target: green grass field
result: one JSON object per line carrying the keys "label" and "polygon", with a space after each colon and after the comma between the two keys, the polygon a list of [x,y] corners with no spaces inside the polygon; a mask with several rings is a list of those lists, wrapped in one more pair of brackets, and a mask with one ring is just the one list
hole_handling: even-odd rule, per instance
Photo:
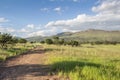
{"label": "green grass field", "polygon": [[[37,44],[31,44],[28,43],[24,44],[17,44],[11,48],[7,49],[0,49],[0,61],[6,60],[6,58],[14,56],[16,56],[25,52],[35,47]],[[10,45],[10,47],[11,47],[11,46]]]}
{"label": "green grass field", "polygon": [[60,76],[69,77],[70,79],[71,80],[119,80],[120,78],[120,45],[92,45],[86,44],[88,45],[81,45],[81,47],[62,46],[48,45],[44,45],[46,52],[47,57],[47,61],[46,63],[52,66],[52,71],[57,73]]}

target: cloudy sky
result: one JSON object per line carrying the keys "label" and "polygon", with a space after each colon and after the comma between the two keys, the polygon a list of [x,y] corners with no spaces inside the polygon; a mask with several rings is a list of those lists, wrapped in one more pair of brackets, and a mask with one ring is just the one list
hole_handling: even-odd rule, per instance
{"label": "cloudy sky", "polygon": [[0,0],[0,32],[5,33],[9,33],[15,36],[23,37],[40,36],[38,35],[45,36],[49,36],[57,33],[64,32],[73,32],[85,30],[90,29],[94,29],[113,30],[120,30],[120,0]]}

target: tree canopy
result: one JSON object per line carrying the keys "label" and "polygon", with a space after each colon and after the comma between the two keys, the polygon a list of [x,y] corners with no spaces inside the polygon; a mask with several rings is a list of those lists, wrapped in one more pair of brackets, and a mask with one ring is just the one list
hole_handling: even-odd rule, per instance
{"label": "tree canopy", "polygon": [[20,38],[19,39],[15,37],[14,37],[11,35],[7,33],[2,33],[4,34],[0,33],[0,48],[5,49],[9,46],[8,45],[12,44],[11,45],[18,43],[26,43],[28,41],[26,39]]}

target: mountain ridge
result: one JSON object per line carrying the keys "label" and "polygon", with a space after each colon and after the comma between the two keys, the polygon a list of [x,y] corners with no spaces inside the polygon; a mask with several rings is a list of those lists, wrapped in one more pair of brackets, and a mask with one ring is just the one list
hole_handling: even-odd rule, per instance
{"label": "mountain ridge", "polygon": [[119,30],[109,31],[105,30],[93,29],[88,29],[88,30],[76,32],[72,33],[74,32],[65,32],[59,33],[55,35],[50,36],[46,36],[42,37],[44,36],[36,36],[38,37],[33,36],[35,37],[25,38],[29,41],[34,41],[39,42],[48,38],[52,39],[53,36],[57,36],[63,39],[68,40],[74,40],[82,42],[84,41],[88,41],[92,42],[93,41],[97,41],[102,40],[102,41],[106,40],[111,41],[119,41],[120,43],[120,31]]}

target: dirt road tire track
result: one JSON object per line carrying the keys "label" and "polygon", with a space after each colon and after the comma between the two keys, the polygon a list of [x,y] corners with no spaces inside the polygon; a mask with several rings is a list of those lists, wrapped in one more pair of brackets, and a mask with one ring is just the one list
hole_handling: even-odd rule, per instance
{"label": "dirt road tire track", "polygon": [[50,70],[50,66],[49,65],[45,65],[43,64],[44,62],[45,52],[43,48],[44,47],[38,46],[40,47],[37,47],[34,49],[26,53],[13,58],[9,59],[6,61],[0,64],[0,80],[63,80],[65,79],[61,79],[54,75],[49,75]]}

